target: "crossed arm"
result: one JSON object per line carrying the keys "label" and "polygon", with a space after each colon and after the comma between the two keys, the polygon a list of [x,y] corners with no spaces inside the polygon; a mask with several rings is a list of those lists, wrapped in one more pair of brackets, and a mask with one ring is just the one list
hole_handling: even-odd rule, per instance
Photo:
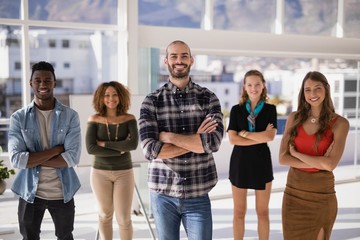
{"label": "crossed arm", "polygon": [[68,166],[66,162],[61,155],[65,150],[63,145],[59,145],[49,149],[39,152],[31,152],[30,151],[27,165],[28,169],[39,165],[48,167],[59,168],[66,167]]}
{"label": "crossed arm", "polygon": [[171,158],[179,156],[189,152],[200,153],[204,153],[204,150],[200,136],[201,133],[210,133],[216,130],[218,123],[214,120],[209,117],[204,119],[204,120],[198,128],[197,133],[188,135],[179,134],[170,132],[161,132],[159,140],[164,143],[158,155],[158,158]]}
{"label": "crossed arm", "polygon": [[332,142],[323,156],[312,156],[301,153],[296,150],[295,146],[289,144],[290,133],[289,132],[294,120],[294,114],[291,114],[288,119],[282,141],[281,141],[279,157],[280,164],[298,168],[315,168],[323,170],[331,171],[335,169],[339,162],[343,153],[345,146],[347,136],[349,129],[349,122],[344,118],[339,116],[336,122],[332,127],[333,135],[333,142]]}
{"label": "crossed arm", "polygon": [[276,134],[276,128],[274,128],[273,124],[269,123],[264,131],[258,132],[249,132],[245,130],[243,130],[239,132],[233,130],[229,130],[228,132],[229,138],[230,143],[234,145],[247,146],[262,143],[268,142],[273,140]]}

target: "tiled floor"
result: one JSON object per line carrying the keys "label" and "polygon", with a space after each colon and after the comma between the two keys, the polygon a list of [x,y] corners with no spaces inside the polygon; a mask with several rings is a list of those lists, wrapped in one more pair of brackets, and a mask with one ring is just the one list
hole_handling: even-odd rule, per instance
{"label": "tiled floor", "polygon": [[[332,235],[332,240],[360,240],[360,167],[347,167],[339,167],[335,172],[336,180],[336,187],[339,211]],[[230,190],[230,186],[228,180],[221,180],[210,194],[212,201],[214,228],[213,235],[215,239],[232,239],[232,202]],[[76,195],[75,199],[76,205],[76,214],[74,235],[75,239],[79,239],[90,240],[95,239],[97,227],[97,215],[95,202],[91,192],[82,191]],[[18,229],[16,212],[17,200],[11,192],[7,190],[4,195],[0,196],[0,239],[9,240],[21,239]],[[281,219],[281,210],[282,192],[285,181],[286,173],[284,172],[275,173],[275,179],[273,183],[273,191],[270,202],[271,240],[282,240]],[[248,210],[246,218],[246,240],[257,239],[257,225],[253,192],[249,191],[248,202]],[[134,239],[152,239],[144,217],[133,215]],[[46,213],[42,227],[42,239],[55,239],[51,218]],[[117,228],[114,223],[114,239],[118,239]],[[186,239],[184,231],[182,231],[182,239]],[[150,219],[154,230],[155,232],[155,227],[152,219]],[[6,234],[7,231],[11,233]]]}

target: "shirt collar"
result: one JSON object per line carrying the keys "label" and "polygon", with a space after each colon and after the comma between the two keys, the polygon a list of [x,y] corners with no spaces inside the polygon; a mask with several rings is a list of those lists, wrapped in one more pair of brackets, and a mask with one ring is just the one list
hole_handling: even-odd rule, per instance
{"label": "shirt collar", "polygon": [[167,89],[168,89],[174,94],[178,93],[179,92],[183,92],[187,93],[193,88],[194,84],[191,79],[190,77],[189,83],[186,86],[184,90],[181,90],[176,87],[178,86],[176,86],[169,80],[168,79]]}

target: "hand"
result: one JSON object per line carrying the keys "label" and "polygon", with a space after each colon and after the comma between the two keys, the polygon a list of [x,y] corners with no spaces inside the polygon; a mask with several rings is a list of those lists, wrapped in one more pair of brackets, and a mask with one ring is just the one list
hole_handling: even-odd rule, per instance
{"label": "hand", "polygon": [[60,154],[66,151],[65,150],[63,143],[62,145],[58,145],[54,148],[56,149],[58,154]]}
{"label": "hand", "polygon": [[105,147],[105,142],[103,141],[96,140],[98,146],[103,147]]}
{"label": "hand", "polygon": [[289,145],[289,151],[290,155],[293,155],[291,156],[296,157],[295,154],[296,156],[297,151],[294,145],[290,144],[292,145]]}
{"label": "hand", "polygon": [[248,136],[249,132],[245,130],[243,130],[239,132],[238,135],[244,138],[246,138]]}
{"label": "hand", "polygon": [[266,128],[266,131],[270,130],[274,128],[274,125],[271,123],[269,123]]}
{"label": "hand", "polygon": [[199,127],[197,131],[198,134],[203,133],[210,133],[216,130],[216,128],[218,125],[217,121],[212,118],[214,117],[206,117]]}
{"label": "hand", "polygon": [[159,139],[161,142],[166,143],[171,143],[171,140],[174,134],[170,132],[160,132]]}
{"label": "hand", "polygon": [[329,146],[327,150],[324,155],[326,157],[327,157],[331,154],[330,153],[332,150],[335,142],[333,140],[332,142]]}

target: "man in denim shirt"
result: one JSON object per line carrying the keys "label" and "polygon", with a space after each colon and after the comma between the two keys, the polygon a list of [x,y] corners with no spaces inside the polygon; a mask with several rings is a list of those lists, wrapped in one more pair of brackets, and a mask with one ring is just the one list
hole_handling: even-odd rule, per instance
{"label": "man in denim shirt", "polygon": [[13,113],[10,120],[8,148],[12,166],[19,169],[11,190],[19,196],[18,214],[19,228],[24,240],[31,239],[31,240],[40,239],[40,229],[45,210],[47,209],[52,217],[55,227],[55,234],[58,239],[74,239],[72,234],[74,222],[75,208],[73,196],[80,187],[80,182],[74,170],[75,166],[79,163],[81,150],[81,134],[78,113],[54,99],[53,91],[56,85],[56,79],[53,66],[46,62],[40,62],[33,65],[30,83],[34,93],[34,100],[27,106]]}
{"label": "man in denim shirt", "polygon": [[167,66],[170,74],[169,81],[160,88],[146,96],[141,106],[139,124],[139,130],[142,148],[146,159],[150,161],[148,174],[148,185],[151,191],[151,203],[159,240],[171,240],[180,239],[180,225],[182,221],[189,240],[212,240],[212,222],[211,205],[208,193],[215,185],[218,180],[214,158],[212,153],[218,151],[223,137],[224,126],[223,128],[221,107],[217,96],[209,90],[193,82],[189,75],[190,69],[194,61],[188,45],[182,41],[176,40],[168,45],[164,62]]}

